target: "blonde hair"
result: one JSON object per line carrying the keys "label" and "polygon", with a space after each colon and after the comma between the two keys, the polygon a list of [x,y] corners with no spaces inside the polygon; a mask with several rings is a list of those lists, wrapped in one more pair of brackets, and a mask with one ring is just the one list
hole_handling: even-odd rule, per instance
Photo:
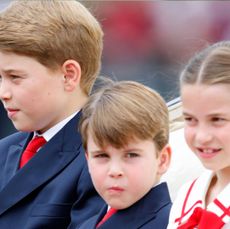
{"label": "blonde hair", "polygon": [[192,57],[187,65],[183,71],[180,78],[180,83],[182,87],[184,83],[185,84],[206,84],[210,85],[215,84],[230,84],[230,41],[221,41],[209,46],[202,50],[193,57]]}
{"label": "blonde hair", "polygon": [[32,57],[51,70],[55,70],[61,66],[66,60],[71,59],[75,60],[80,64],[82,72],[81,81],[81,87],[86,94],[90,94],[93,84],[100,69],[101,63],[102,43],[103,33],[98,22],[92,14],[80,3],[74,0],[63,1],[51,0],[22,0],[20,1],[13,1],[10,6],[0,13],[0,51],[11,52]]}
{"label": "blonde hair", "polygon": [[148,87],[136,82],[130,81],[121,81],[119,82],[113,82],[91,95],[89,100],[83,109],[80,127],[83,140],[83,144],[86,149],[87,145],[88,133],[92,134],[95,143],[102,148],[109,144],[117,148],[121,148],[128,144],[129,140],[147,140],[152,139],[159,151],[168,143],[169,131],[169,120],[167,107],[163,99],[159,94]]}

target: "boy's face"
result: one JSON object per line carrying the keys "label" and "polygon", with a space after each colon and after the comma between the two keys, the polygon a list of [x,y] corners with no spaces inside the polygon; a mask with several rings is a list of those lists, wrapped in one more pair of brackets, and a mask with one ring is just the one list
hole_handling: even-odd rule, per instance
{"label": "boy's face", "polygon": [[116,209],[123,209],[129,207],[140,199],[159,181],[161,166],[161,155],[157,158],[157,152],[154,143],[150,140],[130,142],[125,148],[119,149],[113,147],[109,145],[104,149],[102,149],[95,144],[90,134],[89,134],[88,138],[87,155],[89,170],[95,187],[98,192],[107,203],[107,204]]}
{"label": "boy's face", "polygon": [[44,66],[34,59],[26,56],[17,55],[13,53],[8,53],[0,52],[0,98],[3,103],[9,117],[17,129],[23,131],[39,131],[44,132],[61,120],[65,114],[65,99],[63,85],[63,75],[61,71],[51,72]]}

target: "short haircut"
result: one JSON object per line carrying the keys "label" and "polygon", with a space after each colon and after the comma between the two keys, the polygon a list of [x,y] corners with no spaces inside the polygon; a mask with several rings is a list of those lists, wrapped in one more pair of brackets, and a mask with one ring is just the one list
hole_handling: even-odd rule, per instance
{"label": "short haircut", "polygon": [[169,124],[168,109],[166,104],[162,97],[157,92],[142,84],[132,81],[119,81],[117,82],[111,82],[110,84],[99,90],[90,96],[89,100],[83,109],[82,114],[80,129],[82,136],[85,149],[87,146],[88,133],[92,134],[94,140],[97,145],[103,148],[109,144],[117,148],[121,148],[127,145],[130,140],[153,140],[158,151],[162,150],[164,146],[168,143],[169,133]]}
{"label": "short haircut", "polygon": [[81,87],[86,94],[89,94],[97,75],[100,70],[101,63],[102,43],[103,33],[98,22],[92,14],[80,3],[74,0],[63,1],[51,0],[22,0],[20,1],[13,1],[11,5],[0,13],[0,51],[5,52],[10,52],[35,58],[38,62],[52,70],[58,69],[66,60],[71,59],[75,60],[80,64],[82,72],[81,81]]}

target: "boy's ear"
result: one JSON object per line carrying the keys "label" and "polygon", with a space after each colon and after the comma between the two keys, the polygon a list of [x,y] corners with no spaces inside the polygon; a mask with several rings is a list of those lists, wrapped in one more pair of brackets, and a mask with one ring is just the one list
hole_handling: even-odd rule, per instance
{"label": "boy's ear", "polygon": [[80,85],[81,73],[81,68],[78,62],[74,60],[66,60],[62,66],[62,72],[64,73],[63,78],[64,86],[65,90],[69,91],[73,91],[76,87],[78,85]]}
{"label": "boy's ear", "polygon": [[86,160],[88,160],[88,152],[86,150],[85,153]]}
{"label": "boy's ear", "polygon": [[172,151],[170,146],[168,145],[166,145],[159,154],[158,159],[159,159],[158,172],[159,175],[162,175],[167,171],[170,164]]}

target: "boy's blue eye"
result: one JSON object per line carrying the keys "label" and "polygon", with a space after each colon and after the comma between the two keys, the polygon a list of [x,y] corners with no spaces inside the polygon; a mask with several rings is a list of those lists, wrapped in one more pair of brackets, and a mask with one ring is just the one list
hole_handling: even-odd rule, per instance
{"label": "boy's blue eye", "polygon": [[11,79],[16,79],[21,78],[17,75],[10,75]]}
{"label": "boy's blue eye", "polygon": [[129,153],[128,152],[126,156],[129,158],[132,158],[140,156],[136,153],[132,152]]}
{"label": "boy's blue eye", "polygon": [[97,154],[93,157],[98,158],[107,158],[109,156],[106,154]]}

